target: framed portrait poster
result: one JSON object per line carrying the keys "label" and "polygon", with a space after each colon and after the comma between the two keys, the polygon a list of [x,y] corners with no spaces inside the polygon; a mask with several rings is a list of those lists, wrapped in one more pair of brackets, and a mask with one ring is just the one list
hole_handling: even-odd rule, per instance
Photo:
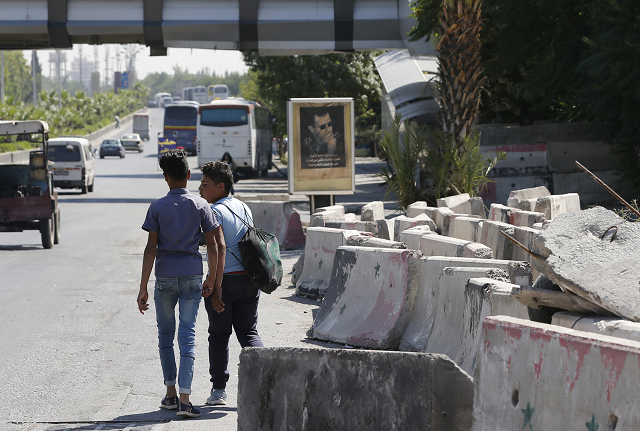
{"label": "framed portrait poster", "polygon": [[289,193],[294,194],[320,195],[353,194],[355,190],[354,135],[353,98],[337,98],[307,99],[299,98],[288,100],[288,115]]}

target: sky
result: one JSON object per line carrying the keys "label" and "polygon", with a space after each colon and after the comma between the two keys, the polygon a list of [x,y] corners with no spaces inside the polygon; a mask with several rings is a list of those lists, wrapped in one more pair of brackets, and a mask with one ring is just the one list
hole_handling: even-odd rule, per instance
{"label": "sky", "polygon": [[[110,59],[109,63],[110,75],[116,65],[116,52],[120,51],[120,71],[125,71],[124,53],[125,49],[138,49],[136,56],[136,70],[138,78],[142,79],[150,73],[159,72],[165,72],[173,75],[174,64],[192,73],[197,73],[205,68],[209,68],[209,72],[221,75],[226,71],[244,73],[247,69],[242,60],[242,54],[238,51],[232,51],[180,48],[168,48],[168,55],[161,57],[150,57],[149,48],[142,45],[112,45],[107,45]],[[78,57],[81,49],[83,57],[93,61],[95,45],[75,45],[71,50],[63,50],[67,58],[67,70],[71,69],[71,60]],[[55,50],[38,50],[38,59],[42,67],[44,76],[49,76],[49,55]],[[98,45],[98,56],[101,75],[104,75],[105,45]],[[31,61],[31,51],[23,51],[28,63]]]}

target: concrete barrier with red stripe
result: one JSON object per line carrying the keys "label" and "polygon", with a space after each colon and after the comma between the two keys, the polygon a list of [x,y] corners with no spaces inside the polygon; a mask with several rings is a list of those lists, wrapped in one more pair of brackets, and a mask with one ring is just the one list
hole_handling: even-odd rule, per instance
{"label": "concrete barrier with red stripe", "polygon": [[250,208],[253,215],[253,219],[256,226],[276,236],[281,247],[285,249],[295,249],[304,247],[305,243],[305,237],[300,219],[300,214],[294,210],[291,202],[271,201],[245,201],[245,204]]}
{"label": "concrete barrier with red stripe", "polygon": [[328,288],[309,333],[312,338],[333,342],[374,349],[397,350],[403,334],[412,317],[415,302],[418,276],[417,267],[420,253],[412,250],[382,249],[343,246],[337,250],[333,265],[331,277]]}
{"label": "concrete barrier with red stripe", "polygon": [[640,385],[640,342],[632,341],[504,316],[486,317],[482,325],[483,337],[475,375],[474,431],[517,430],[640,430],[640,410],[637,405],[637,396]]}

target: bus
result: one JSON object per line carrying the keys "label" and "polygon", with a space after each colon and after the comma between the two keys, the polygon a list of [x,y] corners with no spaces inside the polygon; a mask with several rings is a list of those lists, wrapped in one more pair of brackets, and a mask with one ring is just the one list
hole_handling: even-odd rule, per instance
{"label": "bus", "polygon": [[187,87],[182,90],[182,99],[185,101],[193,101],[194,99],[193,87]]}
{"label": "bus", "polygon": [[216,85],[210,85],[208,88],[208,99],[210,102],[216,100],[226,100],[229,96],[229,92],[228,88],[226,84],[218,84]]}
{"label": "bus", "polygon": [[265,177],[271,167],[271,141],[272,137],[271,116],[269,109],[251,101],[227,99],[214,101],[208,104],[200,105],[198,109],[197,142],[198,166],[203,166],[206,162],[220,160],[225,152],[229,152],[239,172],[252,177],[256,172],[260,172]]}
{"label": "bus", "polygon": [[207,103],[207,88],[203,86],[197,86],[193,88],[193,99],[195,102],[202,103]]}
{"label": "bus", "polygon": [[176,140],[176,145],[184,148],[188,155],[197,155],[196,138],[196,134],[198,114],[198,104],[195,102],[183,101],[166,107],[164,117],[164,134],[165,138],[172,138]]}
{"label": "bus", "polygon": [[164,97],[171,97],[171,94],[166,92],[159,92],[154,95],[155,106],[158,107],[162,107],[162,101]]}

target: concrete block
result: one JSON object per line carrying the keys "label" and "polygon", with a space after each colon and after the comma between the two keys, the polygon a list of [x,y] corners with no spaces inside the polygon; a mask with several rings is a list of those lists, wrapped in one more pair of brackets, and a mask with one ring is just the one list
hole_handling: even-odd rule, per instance
{"label": "concrete block", "polygon": [[437,235],[436,233],[431,231],[427,225],[417,226],[404,230],[400,235],[399,241],[406,244],[408,249],[416,250],[420,250],[420,239],[424,234],[431,235]]}
{"label": "concrete block", "polygon": [[479,242],[487,246],[492,249],[494,258],[499,259],[511,260],[513,252],[513,243],[499,232],[503,231],[513,237],[515,226],[500,222],[487,220],[483,224]]}
{"label": "concrete block", "polygon": [[450,223],[448,234],[451,237],[474,242],[478,242],[478,241],[483,223],[483,219],[465,216],[459,216],[453,218]]}
{"label": "concrete block", "polygon": [[378,236],[378,224],[374,221],[342,221],[340,228],[350,230],[354,230],[362,232],[367,232],[371,233],[375,236]]}
{"label": "concrete block", "polygon": [[238,431],[303,430],[339,430],[360,431],[383,430],[427,430],[468,431],[472,424],[473,394],[473,379],[443,355],[399,352],[280,347],[276,348],[246,348],[241,351],[238,375]]}
{"label": "concrete block", "polygon": [[538,197],[548,196],[552,195],[547,188],[548,187],[541,186],[530,188],[524,189],[511,191],[507,200],[507,206],[517,208],[519,208],[518,204],[524,200],[529,200],[533,199],[537,200]]}
{"label": "concrete block", "polygon": [[458,195],[441,198],[437,200],[437,207],[447,207],[452,209],[457,206],[466,202],[470,199],[469,193],[463,193]]}
{"label": "concrete block", "polygon": [[580,203],[580,196],[576,193],[569,193],[562,195],[555,195],[538,198],[536,202],[535,211],[536,212],[544,213],[547,220],[553,220],[560,214],[577,212],[581,210]]}
{"label": "concrete block", "polygon": [[638,244],[640,237],[640,224],[626,221],[611,211],[601,207],[595,207],[590,209],[574,213],[562,214],[545,228],[539,231],[533,251],[542,256],[545,260],[537,259],[531,261],[536,268],[564,290],[572,292],[617,315],[640,323],[640,292],[638,280],[640,280],[640,250]]}
{"label": "concrete block", "polygon": [[528,319],[528,308],[510,296],[512,289],[519,286],[507,282],[508,274],[504,270],[492,268],[451,268],[444,268],[440,281],[440,293],[437,306],[438,310],[433,330],[429,337],[424,351],[432,353],[442,353],[454,360],[463,370],[473,375],[479,352],[481,339],[481,323],[485,317],[495,315],[504,315]]}
{"label": "concrete block", "polygon": [[407,207],[407,217],[413,218],[421,214],[425,214],[433,219],[433,212],[438,208],[434,207],[429,207],[425,201],[419,201],[411,204]]}
{"label": "concrete block", "polygon": [[372,221],[381,220],[385,218],[384,213],[384,205],[382,201],[375,201],[370,203],[363,206],[361,212],[361,221]]}
{"label": "concrete block", "polygon": [[514,213],[521,211],[521,210],[500,204],[492,203],[490,207],[489,213],[488,220],[495,221],[506,223],[510,223]]}
{"label": "concrete block", "polygon": [[[515,227],[514,230],[513,237],[519,242],[530,250],[533,250],[535,246],[535,242],[540,232],[539,230],[526,227]],[[514,245],[512,255],[512,260],[521,261],[525,261],[533,266],[532,260],[537,259],[519,247]],[[533,272],[533,279],[536,280],[539,273],[534,267]]]}
{"label": "concrete block", "polygon": [[338,209],[331,211],[317,212],[311,215],[310,220],[310,227],[324,227],[328,221],[332,221],[343,220],[343,214]]}
{"label": "concrete block", "polygon": [[320,207],[315,209],[315,213],[322,212],[332,212],[337,211],[342,217],[346,213],[345,208],[343,205],[331,205],[333,206]]}
{"label": "concrete block", "polygon": [[304,254],[304,262],[302,268],[302,272],[299,277],[296,284],[296,292],[298,295],[308,297],[313,299],[322,298],[325,294],[328,287],[332,266],[337,249],[341,246],[346,245],[349,237],[356,236],[360,236],[360,233],[354,230],[348,230],[327,228],[309,227],[307,230],[307,239]]}
{"label": "concrete block", "polygon": [[417,261],[421,254],[417,251],[344,246],[339,248],[335,257],[328,289],[318,311],[309,334],[312,338],[366,348],[393,350],[397,349],[401,338],[412,316],[415,302],[417,282]]}
{"label": "concrete block", "polygon": [[638,429],[640,425],[640,413],[634,400],[640,380],[640,343],[632,341],[504,316],[486,317],[483,323],[483,342],[475,374],[474,431],[516,430],[529,429],[537,430],[586,429],[615,430]]}
{"label": "concrete block", "polygon": [[492,250],[481,244],[471,242],[455,238],[438,235],[423,235],[420,240],[420,249],[423,255],[428,256],[468,257],[487,259],[492,259]]}
{"label": "concrete block", "polygon": [[288,249],[295,249],[303,247],[305,243],[305,236],[303,231],[299,213],[294,210],[291,202],[275,201],[248,201],[244,203],[250,208],[253,215],[253,219],[256,226],[276,236],[281,248]]}
{"label": "concrete block", "polygon": [[456,214],[452,210],[446,207],[441,207],[433,211],[432,219],[435,223],[436,227],[436,232],[442,235],[445,228],[445,216],[449,214]]}
{"label": "concrete block", "polygon": [[510,218],[509,223],[515,226],[526,227],[533,227],[533,225],[537,223],[541,223],[546,219],[544,214],[536,212],[530,211],[518,210],[520,211],[512,211]]}
{"label": "concrete block", "polygon": [[480,218],[477,216],[473,216],[469,214],[449,213],[444,215],[444,218],[441,235],[450,236],[449,233],[450,225],[452,221],[453,220],[458,217],[476,217]]}
{"label": "concrete block", "polygon": [[443,295],[442,303],[446,303],[452,301],[448,297],[449,293],[440,289],[440,282],[444,269],[448,267],[491,268],[504,270],[508,275],[510,283],[518,285],[532,285],[531,267],[525,262],[489,259],[479,259],[448,257],[436,256],[432,257],[422,257],[419,262],[418,292],[412,320],[409,324],[402,338],[400,350],[426,352],[426,344],[441,310],[438,305],[440,301],[440,296]]}
{"label": "concrete block", "polygon": [[630,321],[626,319],[600,316],[591,316],[580,314],[565,312],[558,312],[552,315],[552,324],[555,325],[580,331],[615,337],[640,342],[640,323]]}
{"label": "concrete block", "polygon": [[405,243],[378,238],[366,235],[362,235],[362,231],[360,235],[348,237],[346,245],[352,246],[379,248],[404,249],[408,249]]}
{"label": "concrete block", "polygon": [[377,220],[376,223],[378,230],[378,237],[384,239],[390,240],[394,240],[394,223],[393,219],[388,220],[384,219],[382,220]]}
{"label": "concrete block", "polygon": [[431,231],[436,231],[436,226],[433,220],[429,218],[426,214],[421,214],[413,218],[410,218],[402,215],[394,218],[394,238],[400,238],[400,234],[405,230],[417,226],[425,225],[429,227]]}

